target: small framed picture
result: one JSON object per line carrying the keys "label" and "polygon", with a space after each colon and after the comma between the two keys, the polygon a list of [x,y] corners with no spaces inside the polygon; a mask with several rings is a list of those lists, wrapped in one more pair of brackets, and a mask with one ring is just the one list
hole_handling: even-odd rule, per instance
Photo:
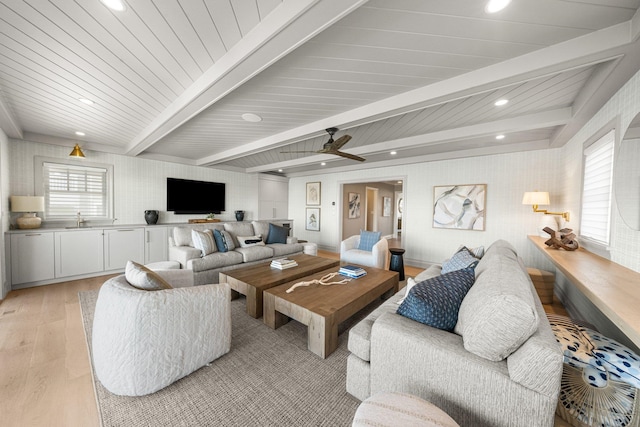
{"label": "small framed picture", "polygon": [[321,202],[321,182],[308,182],[306,185],[306,205],[315,206],[320,206]]}
{"label": "small framed picture", "polygon": [[349,192],[348,195],[348,218],[351,219],[360,218],[360,193],[353,193]]}
{"label": "small framed picture", "polygon": [[391,198],[389,197],[383,197],[383,216],[385,217],[389,217],[391,214]]}
{"label": "small framed picture", "polygon": [[306,214],[305,229],[311,231],[320,231],[320,208],[306,208]]}

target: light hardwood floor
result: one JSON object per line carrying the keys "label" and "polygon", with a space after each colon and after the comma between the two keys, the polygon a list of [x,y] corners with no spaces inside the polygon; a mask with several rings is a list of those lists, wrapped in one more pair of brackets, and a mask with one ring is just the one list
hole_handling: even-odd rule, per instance
{"label": "light hardwood floor", "polygon": [[[13,291],[0,304],[0,425],[10,427],[37,427],[41,426],[88,427],[99,426],[98,416],[81,318],[77,292],[87,290],[97,290],[110,275],[94,278],[67,282]],[[405,266],[406,276],[415,276],[423,269]],[[558,303],[544,308],[552,312],[564,313],[562,306]],[[338,254],[322,251],[318,255],[330,258],[339,258]],[[558,420],[556,426],[568,425]]]}

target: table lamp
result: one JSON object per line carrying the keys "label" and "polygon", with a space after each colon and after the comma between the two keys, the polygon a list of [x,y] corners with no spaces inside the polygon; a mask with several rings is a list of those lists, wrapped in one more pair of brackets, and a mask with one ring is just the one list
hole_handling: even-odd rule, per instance
{"label": "table lamp", "polygon": [[44,197],[40,196],[10,196],[11,210],[13,212],[23,212],[22,216],[17,218],[16,221],[19,229],[35,229],[40,227],[42,219],[36,216],[36,212],[44,212]]}

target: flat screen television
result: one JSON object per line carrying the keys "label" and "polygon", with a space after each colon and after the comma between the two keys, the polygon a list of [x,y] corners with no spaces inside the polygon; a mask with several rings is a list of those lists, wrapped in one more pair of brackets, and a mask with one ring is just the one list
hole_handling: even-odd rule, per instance
{"label": "flat screen television", "polygon": [[210,182],[172,178],[167,178],[167,211],[172,211],[177,214],[204,214],[213,213],[218,214],[225,211],[225,183]]}

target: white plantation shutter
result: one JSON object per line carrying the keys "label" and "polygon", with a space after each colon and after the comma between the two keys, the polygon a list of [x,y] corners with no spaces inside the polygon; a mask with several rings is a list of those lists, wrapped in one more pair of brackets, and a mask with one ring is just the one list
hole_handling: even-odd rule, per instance
{"label": "white plantation shutter", "polygon": [[582,202],[582,213],[580,231],[581,236],[589,238],[605,245],[609,245],[612,189],[615,131],[612,130],[590,146],[584,150],[585,160]]}
{"label": "white plantation shutter", "polygon": [[83,218],[108,218],[108,195],[107,176],[108,170],[104,168],[43,162],[43,181],[45,201],[45,213],[48,220],[75,218],[79,211]]}

